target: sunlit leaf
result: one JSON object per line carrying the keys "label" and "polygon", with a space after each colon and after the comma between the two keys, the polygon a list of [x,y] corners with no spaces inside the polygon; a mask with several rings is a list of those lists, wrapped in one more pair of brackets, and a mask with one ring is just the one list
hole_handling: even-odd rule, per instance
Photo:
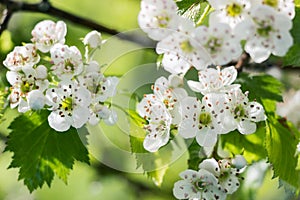
{"label": "sunlit leaf", "polygon": [[[66,183],[67,182],[67,178],[73,166],[75,160],[81,161],[89,164],[88,152],[81,140],[76,129],[72,128],[66,132],[59,133],[50,128],[48,124],[47,117],[49,113],[47,110],[40,113],[27,114],[19,116],[13,121],[9,127],[12,131],[9,136],[6,151],[10,151],[14,153],[13,158],[9,168],[19,168],[19,180],[23,179],[25,184],[31,192],[39,187],[43,186],[45,182],[50,187],[55,174]],[[87,133],[86,129],[81,131],[82,132]]]}

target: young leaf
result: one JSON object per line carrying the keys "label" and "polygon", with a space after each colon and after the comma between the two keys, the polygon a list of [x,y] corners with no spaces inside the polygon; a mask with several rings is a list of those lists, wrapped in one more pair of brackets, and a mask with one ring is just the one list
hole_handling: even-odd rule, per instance
{"label": "young leaf", "polygon": [[[62,133],[59,133],[50,128],[47,121],[48,111],[42,111],[41,113],[25,114],[18,117],[13,121],[9,127],[12,131],[9,136],[7,144],[6,151],[10,151],[14,153],[12,162],[8,168],[20,168],[19,173],[19,180],[23,179],[25,184],[31,192],[39,187],[41,188],[45,182],[50,187],[55,174],[67,184],[67,177],[73,166],[75,160],[81,161],[89,164],[88,152],[81,140],[76,129],[72,128],[66,132]],[[83,130],[86,135],[87,131]]]}
{"label": "young leaf", "polygon": [[202,147],[195,141],[197,140],[193,140],[193,141],[189,147],[188,148],[189,153],[188,168],[194,170],[199,170],[199,166],[200,162],[204,159],[200,157],[200,154],[202,150]]}
{"label": "young leaf", "polygon": [[183,1],[176,2],[176,3],[181,14],[185,13],[189,8],[195,4],[201,3],[206,1],[202,0],[181,0]]}
{"label": "young leaf", "polygon": [[267,122],[265,146],[267,151],[269,161],[272,165],[274,170],[274,177],[280,176],[278,177],[283,180],[297,188],[299,188],[299,172],[296,171],[297,163],[297,159],[295,156],[295,152],[298,141],[294,132],[285,125],[281,124],[286,122],[280,121],[274,116],[268,116]]}

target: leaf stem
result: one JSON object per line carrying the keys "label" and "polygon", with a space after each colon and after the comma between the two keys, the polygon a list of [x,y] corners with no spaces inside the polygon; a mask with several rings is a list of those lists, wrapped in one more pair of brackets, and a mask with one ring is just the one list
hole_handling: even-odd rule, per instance
{"label": "leaf stem", "polygon": [[205,8],[203,13],[198,21],[197,20],[196,26],[200,26],[201,25],[208,14],[211,8],[211,6],[209,3]]}

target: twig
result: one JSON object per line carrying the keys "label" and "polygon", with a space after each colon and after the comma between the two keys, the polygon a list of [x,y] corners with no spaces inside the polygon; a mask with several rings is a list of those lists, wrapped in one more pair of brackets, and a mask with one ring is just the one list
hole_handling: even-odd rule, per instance
{"label": "twig", "polygon": [[23,2],[17,2],[10,0],[0,0],[0,4],[1,3],[7,6],[8,14],[5,20],[5,24],[1,26],[0,33],[6,28],[12,14],[16,13],[14,12],[26,11],[42,13],[50,15],[61,18],[92,29],[97,30],[101,32],[107,33],[111,35],[115,35],[121,39],[130,41],[143,46],[150,48],[154,48],[156,43],[152,40],[147,37],[143,36],[139,34],[133,34],[121,33],[116,30],[106,27],[91,20],[80,17],[65,11],[59,9],[52,6],[49,1],[45,0],[41,1],[40,3],[32,4],[27,3]]}

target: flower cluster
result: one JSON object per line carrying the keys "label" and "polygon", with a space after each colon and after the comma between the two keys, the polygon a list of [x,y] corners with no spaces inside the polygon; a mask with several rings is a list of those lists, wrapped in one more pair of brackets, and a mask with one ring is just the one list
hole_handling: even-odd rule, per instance
{"label": "flower cluster", "polygon": [[227,194],[232,194],[239,188],[240,184],[240,173],[243,172],[246,165],[247,164],[245,160],[242,155],[238,155],[233,159],[224,159],[217,161],[213,158],[202,161],[199,165],[199,170],[197,171],[189,169],[179,174],[183,180],[177,181],[174,186],[173,191],[174,196],[178,199],[190,199],[197,200],[204,199],[208,200],[213,199],[219,200],[226,199]]}
{"label": "flower cluster", "polygon": [[293,43],[293,40],[289,32],[292,27],[292,20],[295,15],[294,0],[265,1],[263,0],[254,0],[250,1],[238,0],[208,0],[208,2],[213,9],[209,16],[209,26],[201,25],[196,28],[192,21],[177,14],[178,9],[176,3],[172,0],[141,0],[141,10],[138,17],[139,24],[143,31],[147,33],[151,39],[158,41],[156,49],[158,54],[163,54],[162,65],[166,71],[175,74],[185,74],[192,66],[199,70],[205,69],[210,65],[226,65],[231,61],[239,58],[243,51],[240,41],[245,40],[244,50],[249,53],[254,62],[260,63],[264,61],[272,54],[278,56],[284,56]]}
{"label": "flower cluster", "polygon": [[[202,94],[203,98],[200,100],[195,97],[188,96],[185,90],[181,88],[182,84],[177,84],[183,81],[176,75],[171,75],[168,82],[164,77],[157,79],[153,88],[154,94],[145,95],[141,102],[137,106],[138,113],[150,123],[144,126],[148,134],[144,141],[144,147],[149,151],[153,152],[168,142],[170,133],[171,125],[178,127],[178,134],[184,138],[195,138],[199,145],[206,147],[212,147],[217,143],[218,135],[228,133],[236,129],[243,134],[250,134],[256,132],[256,122],[262,121],[266,119],[262,105],[254,101],[249,101],[247,94],[242,92],[239,84],[232,84],[235,80],[237,76],[237,70],[232,66],[221,70],[219,66],[217,69],[211,68],[199,71],[199,81],[194,81],[190,80],[186,82],[192,90]],[[177,81],[173,81],[176,77]]]}
{"label": "flower cluster", "polygon": [[82,58],[82,54],[76,46],[69,46],[65,44],[65,38],[67,31],[66,24],[61,21],[55,22],[48,20],[44,20],[36,25],[32,31],[32,43],[28,43],[23,46],[16,46],[13,51],[9,53],[3,63],[9,70],[6,75],[8,81],[11,85],[9,100],[11,108],[18,107],[18,112],[26,112],[30,110],[34,110],[47,109],[51,111],[48,120],[50,126],[57,131],[67,131],[71,126],[77,128],[81,127],[88,122],[93,125],[97,123],[102,119],[109,124],[114,124],[117,119],[116,113],[112,110],[105,103],[107,99],[115,95],[118,82],[118,78],[114,77],[105,77],[98,62],[92,59],[92,54],[101,44],[101,34],[95,31],[88,33],[82,41],[86,48],[85,59]]}

